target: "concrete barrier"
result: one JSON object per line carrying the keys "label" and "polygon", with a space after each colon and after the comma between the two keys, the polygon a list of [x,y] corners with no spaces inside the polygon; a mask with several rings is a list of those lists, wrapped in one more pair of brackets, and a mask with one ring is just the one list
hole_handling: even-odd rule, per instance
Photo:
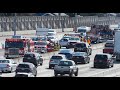
{"label": "concrete barrier", "polygon": [[[26,30],[24,31],[16,31],[16,34],[19,35],[35,35],[36,31],[37,30]],[[12,31],[8,31],[10,32],[0,32],[0,37],[9,36],[15,35],[14,34],[14,32]],[[66,28],[65,27],[64,32],[69,32],[73,31],[73,28]],[[57,31],[56,32],[60,33],[61,31],[62,33],[62,29],[53,29]]]}

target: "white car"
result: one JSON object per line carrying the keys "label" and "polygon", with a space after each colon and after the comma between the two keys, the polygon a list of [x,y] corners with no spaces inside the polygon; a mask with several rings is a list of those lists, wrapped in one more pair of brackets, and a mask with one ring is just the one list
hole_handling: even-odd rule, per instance
{"label": "white car", "polygon": [[52,36],[48,36],[48,40],[49,39],[53,42],[58,43],[58,38],[54,35]]}
{"label": "white car", "polygon": [[0,62],[0,70],[3,72],[12,72],[16,70],[17,64],[18,63],[16,63],[11,59],[3,59],[5,58],[2,59],[1,57]]}
{"label": "white car", "polygon": [[70,77],[72,77],[74,73],[75,76],[78,76],[78,68],[75,63],[74,61],[70,60],[61,60],[58,65],[57,64],[54,68],[54,74],[56,77],[59,73],[60,75],[69,74]]}

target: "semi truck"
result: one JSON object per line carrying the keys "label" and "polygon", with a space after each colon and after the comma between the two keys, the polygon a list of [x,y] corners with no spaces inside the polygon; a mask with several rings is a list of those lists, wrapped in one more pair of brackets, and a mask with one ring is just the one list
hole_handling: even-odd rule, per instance
{"label": "semi truck", "polygon": [[120,38],[120,31],[118,30],[116,31],[115,31],[114,44],[114,56],[116,57],[116,61],[120,61],[120,40],[119,42]]}

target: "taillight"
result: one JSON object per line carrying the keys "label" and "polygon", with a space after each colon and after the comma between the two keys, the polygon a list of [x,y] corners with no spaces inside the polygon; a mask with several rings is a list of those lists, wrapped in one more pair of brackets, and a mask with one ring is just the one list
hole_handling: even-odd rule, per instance
{"label": "taillight", "polygon": [[8,69],[9,67],[11,66],[7,64]]}
{"label": "taillight", "polygon": [[94,62],[97,62],[97,60],[94,60]]}

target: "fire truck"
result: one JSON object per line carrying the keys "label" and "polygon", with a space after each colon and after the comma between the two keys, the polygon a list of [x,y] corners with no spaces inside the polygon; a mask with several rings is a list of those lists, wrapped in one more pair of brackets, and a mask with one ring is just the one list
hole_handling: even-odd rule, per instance
{"label": "fire truck", "polygon": [[34,52],[34,41],[33,43],[32,39],[26,38],[9,38],[5,40],[5,53],[4,54],[6,58],[15,58],[25,56],[23,55],[27,52]]}

